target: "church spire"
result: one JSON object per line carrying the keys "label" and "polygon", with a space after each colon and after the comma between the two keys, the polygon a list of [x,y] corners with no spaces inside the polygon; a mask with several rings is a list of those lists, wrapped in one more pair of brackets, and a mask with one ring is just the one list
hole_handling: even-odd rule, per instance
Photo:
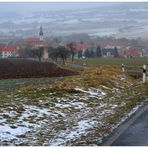
{"label": "church spire", "polygon": [[42,25],[40,26],[40,30],[39,34],[40,40],[43,40],[43,32]]}

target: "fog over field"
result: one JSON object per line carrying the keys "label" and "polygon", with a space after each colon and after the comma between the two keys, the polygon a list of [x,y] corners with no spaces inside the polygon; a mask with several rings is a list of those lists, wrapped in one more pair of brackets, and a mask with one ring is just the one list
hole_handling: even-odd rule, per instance
{"label": "fog over field", "polygon": [[33,36],[38,35],[39,28],[42,23],[45,36],[59,36],[68,35],[74,33],[87,33],[92,36],[107,36],[122,37],[135,38],[139,37],[146,38],[148,37],[148,3],[146,2],[140,3],[136,2],[132,3],[128,2],[116,3],[103,3],[99,2],[93,3],[89,2],[85,3],[60,3],[56,2],[56,3],[51,2],[41,3],[26,3],[4,3],[0,2],[0,34],[5,36],[6,35],[21,37]]}

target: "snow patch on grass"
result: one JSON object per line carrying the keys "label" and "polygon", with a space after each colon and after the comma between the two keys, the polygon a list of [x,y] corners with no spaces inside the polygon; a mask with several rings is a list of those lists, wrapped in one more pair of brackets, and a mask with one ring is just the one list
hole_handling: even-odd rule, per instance
{"label": "snow patch on grass", "polygon": [[73,103],[69,102],[66,104],[67,103],[60,104],[62,103],[58,103],[54,106],[60,108],[61,108],[61,109],[74,107],[76,109],[81,109],[85,107],[85,104],[82,102],[71,102]]}
{"label": "snow patch on grass", "polygon": [[14,128],[14,129],[9,126],[9,124],[5,124],[5,125],[0,126],[0,138],[7,139],[13,139],[15,136],[15,139],[17,135],[21,135],[26,133],[26,132],[30,130],[26,127],[20,127]]}
{"label": "snow patch on grass", "polygon": [[57,146],[61,145],[65,145],[67,141],[68,142],[70,140],[74,140],[78,138],[83,134],[87,132],[87,130],[93,128],[96,123],[95,121],[87,120],[82,120],[78,122],[77,126],[72,127],[72,130],[69,130],[63,131],[57,135],[60,135],[58,136],[54,139],[51,141],[47,141],[43,144],[48,145]]}
{"label": "snow patch on grass", "polygon": [[[36,121],[36,119],[46,116],[50,116],[51,114],[48,109],[42,109],[38,107],[30,105],[27,105],[23,107],[24,111],[20,114],[15,111],[5,112],[1,114],[2,116],[2,117],[0,116],[1,121],[2,125],[0,125],[0,140],[8,140],[10,141],[14,139],[18,139],[17,136],[22,135],[23,135],[27,132],[32,130],[30,128],[34,129],[41,126],[44,122],[44,120],[42,121]],[[9,117],[9,118],[14,120],[13,123],[8,123],[7,121],[7,124],[5,123],[7,119],[3,118],[6,116]],[[14,118],[19,115],[21,115],[15,121]],[[32,124],[31,122],[34,120],[34,121]],[[32,118],[32,117],[36,117],[37,118]]]}
{"label": "snow patch on grass", "polygon": [[[88,94],[92,97],[100,97],[104,96],[107,94],[104,92],[100,89],[92,88],[88,88],[90,89],[86,90],[83,88],[76,87],[75,90]],[[101,99],[102,99],[103,98],[101,98]]]}

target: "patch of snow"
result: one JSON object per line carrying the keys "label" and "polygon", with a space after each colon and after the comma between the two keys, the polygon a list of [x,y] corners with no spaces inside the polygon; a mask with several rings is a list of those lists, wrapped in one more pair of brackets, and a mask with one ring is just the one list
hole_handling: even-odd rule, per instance
{"label": "patch of snow", "polygon": [[16,126],[16,128],[9,127],[11,126],[9,124],[5,124],[5,125],[0,126],[0,141],[6,141],[11,142],[9,141],[15,140],[16,142],[14,143],[19,143],[22,141],[16,136],[23,135],[27,132],[31,130],[27,127]]}
{"label": "patch of snow", "polygon": [[[0,132],[1,134],[0,134],[0,137],[4,138],[5,137],[5,138],[8,138],[3,135],[4,133],[9,133],[10,135],[12,135],[12,136],[21,135],[27,132],[27,131],[29,131],[29,129],[25,127],[17,127],[17,128],[11,128],[9,125],[6,124],[6,125],[0,126]],[[4,136],[4,137],[3,137]]]}
{"label": "patch of snow", "polygon": [[87,120],[81,120],[83,121],[79,121],[77,126],[73,127],[71,131],[67,130],[62,132],[59,134],[57,135],[60,135],[56,137],[58,138],[51,140],[53,141],[47,141],[44,143],[48,143],[49,145],[56,146],[63,145],[70,140],[73,140],[80,137],[82,134],[86,133],[86,130],[93,128],[96,123],[95,121]]}
{"label": "patch of snow", "polygon": [[76,109],[81,109],[85,107],[86,105],[82,102],[74,102],[70,103],[72,102],[67,102],[67,104],[64,104],[58,103],[54,106],[57,107],[64,109],[65,108],[69,108],[74,107]]}
{"label": "patch of snow", "polygon": [[34,106],[30,105],[26,105],[24,108],[25,110],[22,115],[21,118],[24,119],[22,118],[27,118],[34,115],[41,116],[45,115],[50,116],[51,114],[49,110],[47,109],[41,108]]}
{"label": "patch of snow", "polygon": [[89,88],[88,90],[84,90],[83,88],[76,87],[75,90],[88,94],[93,97],[101,97],[106,95],[106,93],[99,89],[93,88]]}
{"label": "patch of snow", "polygon": [[66,108],[71,107],[70,104],[62,104],[58,103],[54,106],[57,107],[62,108]]}
{"label": "patch of snow", "polygon": [[94,121],[87,120],[83,120],[79,122],[78,121],[78,125],[75,129],[75,130],[70,132],[66,137],[69,139],[73,139],[77,137],[79,137],[79,135],[85,132],[85,130],[92,128],[93,126],[96,122]]}
{"label": "patch of snow", "polygon": [[118,107],[119,106],[115,104],[114,106],[113,104],[111,108],[114,109]]}
{"label": "patch of snow", "polygon": [[0,123],[6,122],[6,118],[5,120],[0,114]]}
{"label": "patch of snow", "polygon": [[75,109],[81,109],[85,107],[86,105],[82,102],[74,102],[70,104],[73,105]]}
{"label": "patch of snow", "polygon": [[125,77],[121,77],[120,80],[125,80]]}
{"label": "patch of snow", "polygon": [[59,111],[55,111],[55,113],[61,115],[63,117],[67,116],[63,113]]}
{"label": "patch of snow", "polygon": [[4,114],[12,118],[16,116],[17,112],[15,111],[10,111],[8,112],[7,112]]}
{"label": "patch of snow", "polygon": [[[7,124],[9,123],[2,125],[0,125],[0,140],[9,140],[9,141],[13,139],[18,139],[17,136],[22,135],[23,135],[27,132],[31,130],[41,126],[44,122],[42,121],[37,121],[34,123],[30,123],[28,120],[31,116],[37,116],[37,118],[39,117],[43,117],[44,115],[48,116],[52,115],[51,114],[48,109],[42,109],[38,107],[29,105],[25,105],[27,106],[24,106],[24,111],[22,112],[20,117],[13,122],[15,123]],[[11,117],[12,118],[18,115],[18,113],[14,111],[10,111],[2,114],[7,115]],[[0,117],[2,123],[2,121],[6,121],[7,120],[2,117]],[[30,126],[32,126],[32,129],[30,129]],[[26,118],[27,120],[25,120]]]}

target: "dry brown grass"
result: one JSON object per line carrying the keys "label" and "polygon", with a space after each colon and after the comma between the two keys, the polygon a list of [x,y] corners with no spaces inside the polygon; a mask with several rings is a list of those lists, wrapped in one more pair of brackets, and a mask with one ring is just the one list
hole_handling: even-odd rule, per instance
{"label": "dry brown grass", "polygon": [[[72,76],[67,78],[66,77],[64,81],[57,81],[53,86],[54,88],[61,89],[72,89],[78,86],[81,87],[97,87],[101,85],[104,85],[110,88],[116,87],[117,89],[119,86],[119,89],[122,82],[122,88],[123,86],[127,86],[130,84],[134,81],[134,79],[130,77],[125,73],[122,73],[121,69],[117,66],[111,66],[107,65],[105,66],[95,66],[86,68],[83,72],[80,73],[80,75],[74,76]],[[124,79],[124,80],[122,79],[123,77]]]}

